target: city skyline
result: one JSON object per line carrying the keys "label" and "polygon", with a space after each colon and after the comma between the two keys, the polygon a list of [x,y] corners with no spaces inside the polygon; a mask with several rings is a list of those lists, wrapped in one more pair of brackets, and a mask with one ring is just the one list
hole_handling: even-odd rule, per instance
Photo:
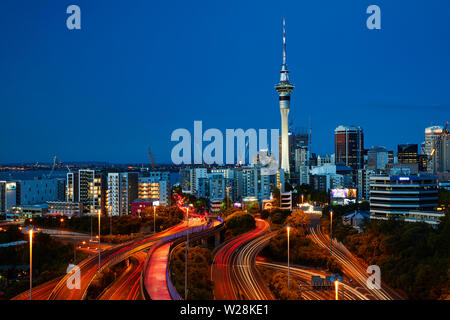
{"label": "city skyline", "polygon": [[[60,161],[105,161],[113,163],[148,163],[147,146],[151,147],[157,163],[170,163],[170,133],[177,128],[191,129],[194,120],[202,120],[207,128],[280,128],[277,94],[273,89],[280,67],[282,19],[286,17],[289,37],[289,66],[296,89],[293,93],[290,119],[296,127],[308,127],[311,118],[312,130],[312,153],[329,154],[334,152],[334,129],[340,125],[358,125],[364,129],[366,149],[380,145],[392,151],[399,144],[424,142],[424,128],[433,125],[443,125],[449,109],[450,62],[445,58],[450,52],[450,46],[440,40],[448,37],[448,19],[438,17],[446,10],[436,11],[437,6],[420,7],[420,3],[411,4],[380,2],[383,12],[383,29],[370,31],[365,26],[365,5],[329,4],[325,7],[314,4],[286,4],[279,8],[276,4],[245,5],[234,11],[221,11],[218,4],[205,5],[210,15],[203,16],[201,9],[194,10],[181,3],[170,15],[163,8],[140,2],[133,8],[126,7],[127,16],[106,35],[108,17],[118,17],[125,3],[110,6],[79,1],[83,16],[82,30],[70,31],[65,28],[65,6],[26,4],[31,9],[24,21],[12,21],[11,15],[0,18],[0,27],[15,31],[5,34],[9,46],[3,50],[0,104],[4,106],[4,125],[5,132],[15,132],[14,139],[3,136],[0,163],[49,162],[55,154]],[[18,12],[21,2],[3,2],[1,12]],[[51,11],[51,18],[44,28],[32,28],[46,19]],[[405,22],[419,17],[423,19],[404,26]],[[200,18],[186,18],[185,10]],[[329,15],[342,19],[324,19]],[[50,41],[57,41],[61,45],[55,46]],[[202,73],[195,72],[201,66]],[[93,116],[86,119],[84,113]]]}

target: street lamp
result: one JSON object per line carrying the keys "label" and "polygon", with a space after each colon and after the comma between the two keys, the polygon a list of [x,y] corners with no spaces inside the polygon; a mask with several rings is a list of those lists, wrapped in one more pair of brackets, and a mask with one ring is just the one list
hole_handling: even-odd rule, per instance
{"label": "street lamp", "polygon": [[101,209],[99,209],[98,214],[98,255],[98,271],[100,274],[101,258],[101,244],[100,240],[101,236],[100,224],[101,220]]}
{"label": "street lamp", "polygon": [[304,202],[304,195],[303,194],[301,195],[302,201],[302,206]]}
{"label": "street lamp", "polygon": [[154,232],[156,235],[156,206],[153,206],[154,210],[153,208],[154,214]]}
{"label": "street lamp", "polygon": [[110,234],[112,237],[112,206],[110,206],[109,214],[110,216]]}
{"label": "street lamp", "polygon": [[30,280],[29,287],[30,285],[29,296],[29,300],[32,300],[32,243],[34,226],[30,226],[29,229],[29,245],[30,251],[29,249],[30,255],[30,271],[29,269]]}
{"label": "street lamp", "polygon": [[332,256],[332,224],[333,212],[334,211],[330,210],[330,256]]}
{"label": "street lamp", "polygon": [[290,226],[287,226],[287,255],[288,275],[288,290],[290,290],[290,254],[290,241],[289,243],[290,237]]}
{"label": "street lamp", "polygon": [[338,297],[339,281],[336,279],[334,283],[335,283],[335,300],[339,300]]}
{"label": "street lamp", "polygon": [[186,241],[185,256],[185,300],[187,300],[187,289],[188,265],[188,255],[189,237],[189,207],[187,207],[186,216],[187,221],[186,225],[187,227]]}

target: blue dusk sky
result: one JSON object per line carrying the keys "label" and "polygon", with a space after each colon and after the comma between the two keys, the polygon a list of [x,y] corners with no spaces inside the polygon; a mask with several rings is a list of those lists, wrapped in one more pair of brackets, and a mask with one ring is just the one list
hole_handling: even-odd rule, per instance
{"label": "blue dusk sky", "polygon": [[[450,117],[450,0],[413,0],[241,1],[69,0],[0,0],[0,19],[0,163],[50,161],[55,154],[62,161],[150,162],[146,148],[151,147],[157,163],[170,163],[170,152],[175,143],[170,141],[172,130],[184,127],[193,132],[193,120],[203,120],[203,129],[280,128],[280,113],[274,85],[278,82],[282,56],[282,18],[286,17],[287,37],[287,58],[291,81],[296,85],[291,98],[290,118],[296,127],[307,127],[310,118],[312,126],[312,153],[334,153],[334,129],[340,124],[359,125],[364,129],[366,149],[378,145],[393,149],[400,143],[422,143],[425,126],[444,124]],[[381,30],[368,30],[366,8],[373,3],[381,7]],[[71,3],[81,7],[81,30],[68,30],[66,9]]]}

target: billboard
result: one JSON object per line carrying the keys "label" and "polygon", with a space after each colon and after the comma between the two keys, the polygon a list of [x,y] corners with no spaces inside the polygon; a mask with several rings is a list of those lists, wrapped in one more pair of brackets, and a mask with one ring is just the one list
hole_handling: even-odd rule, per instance
{"label": "billboard", "polygon": [[11,191],[16,190],[16,183],[14,182],[12,183],[7,183],[6,186],[6,191]]}
{"label": "billboard", "polygon": [[357,193],[357,189],[350,189],[344,188],[340,188],[338,189],[331,189],[331,194],[332,198],[337,199],[339,198],[344,199],[352,199],[356,198]]}

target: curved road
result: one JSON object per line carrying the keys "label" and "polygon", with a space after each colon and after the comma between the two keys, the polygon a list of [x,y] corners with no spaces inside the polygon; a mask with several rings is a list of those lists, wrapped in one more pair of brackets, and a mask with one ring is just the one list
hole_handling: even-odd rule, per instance
{"label": "curved road", "polygon": [[128,267],[124,273],[116,280],[113,283],[99,298],[99,300],[142,300],[140,293],[139,287],[140,281],[140,275],[146,259],[147,253],[145,250],[139,252],[135,254],[130,257],[130,263]]}
{"label": "curved road", "polygon": [[[322,271],[302,268],[290,265],[290,273],[291,279],[295,279],[302,285],[302,298],[306,300],[335,300],[334,290],[328,291],[311,291],[311,276],[319,276],[324,277],[332,274]],[[339,297],[343,300],[368,300],[370,299],[360,292],[349,283],[346,281],[339,284]],[[278,263],[273,263],[258,261],[256,261],[257,266],[261,266],[272,270],[287,273],[287,265]]]}
{"label": "curved road", "polygon": [[[166,236],[182,231],[185,227],[184,223],[181,223],[175,226],[155,235],[145,237],[114,246],[101,252],[101,268],[117,263],[124,260],[137,252],[147,249],[156,241]],[[70,275],[63,277],[48,297],[49,300],[80,300],[84,299],[87,289],[92,281],[98,273],[98,256],[94,255],[84,260],[79,266],[81,275],[81,289],[68,289],[66,282]]]}
{"label": "curved road", "polygon": [[[343,267],[344,273],[356,281],[359,285],[359,291],[372,300],[404,300],[400,295],[383,283],[381,285],[381,289],[375,289],[371,290],[367,287],[366,282],[368,278],[368,274],[366,272],[367,266],[365,265],[357,258],[340,242],[333,239],[333,247],[332,254]],[[330,240],[329,236],[325,234],[324,234],[319,227],[310,229],[311,234],[309,236],[315,243],[324,248],[329,250],[330,246]]]}
{"label": "curved road", "polygon": [[216,300],[273,300],[273,296],[265,284],[255,266],[255,260],[257,255],[264,246],[266,246],[269,240],[276,233],[269,233],[269,223],[261,219],[256,219],[256,228],[224,244],[217,252],[214,258],[211,270],[211,279],[214,283],[214,296]]}

